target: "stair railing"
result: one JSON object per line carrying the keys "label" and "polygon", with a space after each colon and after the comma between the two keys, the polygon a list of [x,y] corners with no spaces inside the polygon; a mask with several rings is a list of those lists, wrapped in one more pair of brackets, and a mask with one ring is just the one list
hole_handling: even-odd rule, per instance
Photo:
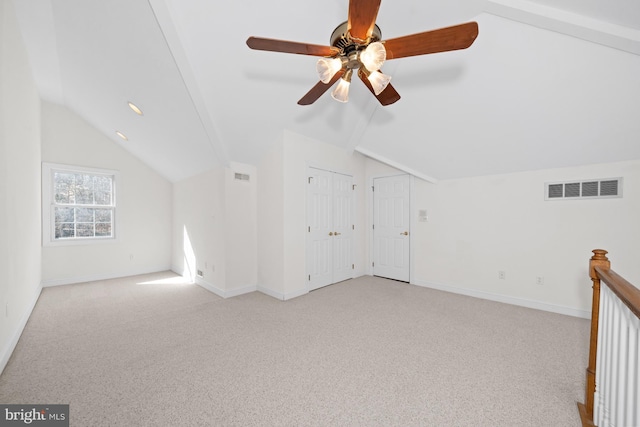
{"label": "stair railing", "polygon": [[640,290],[610,269],[610,262],[606,256],[607,250],[596,249],[590,261],[589,271],[593,286],[592,310],[589,361],[586,371],[586,380],[585,403],[577,403],[583,427],[591,426],[610,427],[640,427]]}

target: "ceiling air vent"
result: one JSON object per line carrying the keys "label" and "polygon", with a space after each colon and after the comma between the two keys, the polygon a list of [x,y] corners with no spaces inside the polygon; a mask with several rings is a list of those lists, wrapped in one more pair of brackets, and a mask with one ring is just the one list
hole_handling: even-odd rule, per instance
{"label": "ceiling air vent", "polygon": [[622,178],[611,178],[609,179],[594,179],[582,181],[575,181],[560,183],[545,183],[545,200],[595,199],[608,198],[618,198],[622,197]]}
{"label": "ceiling air vent", "polygon": [[235,173],[235,180],[244,181],[249,181],[250,179],[250,175],[246,174],[239,173]]}

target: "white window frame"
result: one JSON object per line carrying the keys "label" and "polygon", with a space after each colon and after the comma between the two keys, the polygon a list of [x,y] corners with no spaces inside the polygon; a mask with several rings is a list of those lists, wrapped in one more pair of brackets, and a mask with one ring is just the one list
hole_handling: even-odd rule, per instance
{"label": "white window frame", "polygon": [[[118,184],[118,171],[86,167],[42,162],[42,240],[43,246],[91,245],[96,244],[113,243],[117,241],[118,231],[117,199],[116,195]],[[55,192],[53,176],[55,172],[81,173],[95,175],[102,175],[111,176],[113,185],[112,196],[112,204],[107,206],[112,210],[112,236],[104,237],[78,237],[59,239],[55,239],[55,209],[56,205],[54,196]]]}

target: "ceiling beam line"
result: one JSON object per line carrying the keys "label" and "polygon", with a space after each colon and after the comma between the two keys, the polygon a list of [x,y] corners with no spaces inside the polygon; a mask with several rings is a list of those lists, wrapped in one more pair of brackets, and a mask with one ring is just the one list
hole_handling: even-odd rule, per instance
{"label": "ceiling beam line", "polygon": [[162,0],[148,0],[150,6],[167,45],[180,74],[197,113],[207,135],[211,146],[218,160],[227,168],[230,164],[230,158],[227,150],[221,138],[218,130],[209,113],[185,52],[183,48],[166,3]]}
{"label": "ceiling beam line", "polygon": [[488,0],[485,7],[485,12],[518,22],[549,30],[638,55],[640,55],[640,31],[635,29],[618,25],[570,12],[524,0]]}
{"label": "ceiling beam line", "polygon": [[437,184],[438,180],[406,166],[400,163],[393,160],[389,159],[370,150],[360,147],[356,147],[355,150],[365,156],[387,165],[423,180],[430,183]]}

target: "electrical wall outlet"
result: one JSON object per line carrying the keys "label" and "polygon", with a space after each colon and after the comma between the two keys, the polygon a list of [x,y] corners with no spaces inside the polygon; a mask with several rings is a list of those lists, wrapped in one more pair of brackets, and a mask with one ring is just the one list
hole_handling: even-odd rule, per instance
{"label": "electrical wall outlet", "polygon": [[505,271],[498,271],[498,278],[501,280],[506,280],[506,275]]}
{"label": "electrical wall outlet", "polygon": [[197,270],[197,276],[199,277],[203,277],[204,275],[202,270]]}
{"label": "electrical wall outlet", "polygon": [[544,285],[544,277],[540,276],[537,276],[536,279],[536,284],[539,285]]}

